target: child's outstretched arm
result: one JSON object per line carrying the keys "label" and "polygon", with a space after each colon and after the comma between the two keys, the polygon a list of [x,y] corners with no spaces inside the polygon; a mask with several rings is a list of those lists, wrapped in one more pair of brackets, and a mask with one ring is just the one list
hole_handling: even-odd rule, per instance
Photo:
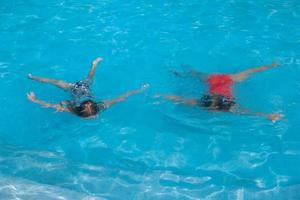
{"label": "child's outstretched arm", "polygon": [[247,79],[251,74],[264,71],[269,69],[272,68],[279,66],[279,63],[277,62],[273,62],[273,63],[268,65],[252,68],[246,70],[238,73],[232,74],[231,75],[232,79],[237,82],[241,82]]}
{"label": "child's outstretched arm", "polygon": [[174,95],[167,95],[163,96],[158,94],[153,97],[158,98],[162,98],[173,102],[174,103],[180,104],[184,104],[192,106],[196,106],[197,104],[197,100],[195,99],[188,99],[180,96]]}
{"label": "child's outstretched arm", "polygon": [[31,92],[27,93],[27,96],[28,100],[34,103],[41,105],[43,107],[47,108],[51,108],[56,109],[56,112],[61,112],[65,111],[66,112],[70,112],[70,110],[64,107],[63,107],[61,103],[59,104],[53,104],[37,99],[34,93],[35,92]]}
{"label": "child's outstretched arm", "polygon": [[140,93],[141,93],[146,90],[149,86],[150,85],[147,84],[143,85],[140,89],[134,90],[127,92],[124,94],[115,99],[111,100],[106,100],[104,101],[106,108],[108,108],[115,104],[123,101],[130,96]]}
{"label": "child's outstretched arm", "polygon": [[271,122],[275,122],[283,118],[284,116],[283,114],[277,113],[266,113],[258,112],[254,112],[248,109],[246,109],[242,107],[239,105],[235,105],[230,111],[235,114],[252,115],[257,116],[261,116],[266,118],[267,119],[273,121]]}
{"label": "child's outstretched arm", "polygon": [[207,80],[209,76],[208,74],[194,70],[189,70],[186,72],[179,72],[175,70],[171,70],[171,71],[175,76],[180,77],[190,77],[197,78],[204,82],[207,81]]}

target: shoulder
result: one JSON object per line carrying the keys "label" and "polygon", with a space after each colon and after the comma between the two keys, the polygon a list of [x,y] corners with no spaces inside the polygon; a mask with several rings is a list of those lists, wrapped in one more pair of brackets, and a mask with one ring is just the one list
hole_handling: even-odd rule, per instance
{"label": "shoulder", "polygon": [[108,103],[101,101],[97,103],[97,106],[99,110],[104,110],[108,108],[110,106],[109,103]]}
{"label": "shoulder", "polygon": [[72,101],[66,100],[67,101],[63,101],[59,103],[59,105],[62,109],[70,111],[72,111],[75,106],[75,105]]}

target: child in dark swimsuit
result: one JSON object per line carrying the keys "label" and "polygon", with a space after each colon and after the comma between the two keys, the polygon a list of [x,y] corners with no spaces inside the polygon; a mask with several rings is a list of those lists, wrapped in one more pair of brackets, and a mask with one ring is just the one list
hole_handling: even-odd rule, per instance
{"label": "child in dark swimsuit", "polygon": [[[203,81],[206,82],[209,88],[207,94],[205,94],[199,99],[187,99],[179,96],[173,95],[167,95],[162,97],[166,99],[170,100],[176,103],[181,103],[192,106],[199,106],[209,109],[207,110],[226,111],[232,112],[238,114],[250,114],[254,115],[263,116],[273,121],[277,121],[283,117],[283,115],[277,113],[273,113],[269,114],[263,113],[253,112],[238,105],[232,95],[232,87],[235,82],[241,82],[248,78],[248,76],[256,72],[260,72],[278,66],[277,62],[273,64],[250,69],[244,71],[239,73],[233,74],[217,74],[207,75],[199,72],[193,71],[188,72],[190,73],[185,74],[174,72],[175,75],[180,76],[185,76],[187,75],[199,78]],[[161,97],[161,95],[156,95],[156,97]]]}
{"label": "child in dark swimsuit", "polygon": [[40,105],[47,108],[53,108],[57,110],[55,111],[61,112],[63,111],[72,113],[80,117],[89,118],[97,116],[100,112],[106,109],[119,102],[124,101],[128,97],[135,94],[143,92],[147,87],[145,84],[142,88],[136,90],[130,91],[113,100],[106,100],[98,102],[93,101],[94,97],[91,91],[90,86],[92,82],[97,64],[102,61],[102,58],[98,58],[93,61],[90,70],[86,79],[73,83],[68,83],[61,80],[57,80],[45,78],[37,77],[30,74],[29,73],[28,78],[39,82],[52,84],[71,93],[72,97],[72,101],[63,101],[58,104],[51,104],[43,101],[36,98],[34,92],[29,92],[26,97],[31,101]]}

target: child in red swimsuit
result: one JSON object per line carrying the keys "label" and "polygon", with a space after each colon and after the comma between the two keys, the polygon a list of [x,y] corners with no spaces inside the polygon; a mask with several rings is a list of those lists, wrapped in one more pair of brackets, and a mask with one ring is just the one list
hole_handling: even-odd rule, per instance
{"label": "child in red swimsuit", "polygon": [[217,94],[220,95],[224,96],[228,98],[232,98],[232,86],[234,82],[230,75],[218,75],[214,74],[209,76],[207,82],[209,85],[209,93],[213,95]]}
{"label": "child in red swimsuit", "polygon": [[[204,107],[210,110],[223,111],[227,111],[239,114],[251,114],[265,117],[273,121],[277,121],[283,117],[283,115],[276,113],[272,113],[270,114],[254,112],[243,108],[236,103],[233,97],[232,92],[232,87],[235,82],[241,82],[248,78],[252,73],[264,71],[270,68],[276,67],[279,65],[276,63],[272,63],[274,64],[259,67],[246,70],[242,72],[234,74],[216,74],[208,75],[195,71],[191,71],[187,74],[199,78],[207,83],[208,87],[208,92],[199,99],[187,99],[179,96],[173,95],[169,95],[163,96],[165,99],[170,100],[176,103],[181,103],[193,106],[199,106]],[[177,72],[173,72],[179,76],[185,76],[182,74]],[[156,96],[160,98],[160,95]]]}

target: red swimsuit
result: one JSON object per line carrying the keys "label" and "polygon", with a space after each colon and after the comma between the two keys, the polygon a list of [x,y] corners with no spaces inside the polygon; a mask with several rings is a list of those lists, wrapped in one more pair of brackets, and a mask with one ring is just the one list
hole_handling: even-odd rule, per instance
{"label": "red swimsuit", "polygon": [[215,75],[210,75],[207,81],[207,82],[209,86],[209,93],[211,94],[215,94],[222,95],[231,99],[232,97],[232,86],[234,82],[233,81],[230,75],[222,74],[224,75],[213,74]]}

